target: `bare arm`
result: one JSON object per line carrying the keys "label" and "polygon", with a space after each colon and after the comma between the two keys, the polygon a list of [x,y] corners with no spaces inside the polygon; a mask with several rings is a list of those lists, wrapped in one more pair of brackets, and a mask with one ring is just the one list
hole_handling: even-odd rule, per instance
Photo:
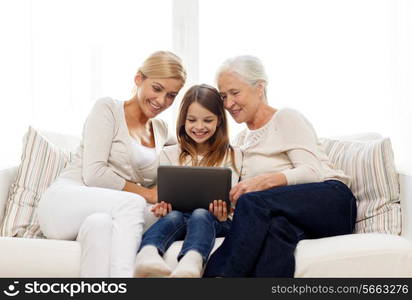
{"label": "bare arm", "polygon": [[125,191],[138,194],[145,198],[147,202],[153,204],[157,203],[157,186],[155,186],[151,188],[146,188],[139,185],[135,183],[128,181],[126,181],[126,183],[123,189],[123,191]]}

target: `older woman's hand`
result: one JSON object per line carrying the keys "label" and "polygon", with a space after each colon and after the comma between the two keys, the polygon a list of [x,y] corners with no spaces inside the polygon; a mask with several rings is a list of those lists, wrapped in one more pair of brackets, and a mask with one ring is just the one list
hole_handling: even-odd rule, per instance
{"label": "older woman's hand", "polygon": [[233,187],[230,192],[230,198],[231,202],[235,205],[238,199],[241,195],[246,193],[264,190],[274,187],[282,186],[287,185],[287,181],[285,175],[282,173],[268,173],[270,174],[265,174],[254,177],[240,182]]}

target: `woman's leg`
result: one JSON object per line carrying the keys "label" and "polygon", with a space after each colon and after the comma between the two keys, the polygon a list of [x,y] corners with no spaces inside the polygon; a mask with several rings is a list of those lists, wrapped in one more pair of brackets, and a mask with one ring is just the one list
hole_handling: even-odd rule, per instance
{"label": "woman's leg", "polygon": [[242,195],[239,199],[236,208],[231,230],[220,248],[212,255],[205,271],[205,275],[211,277],[228,277],[269,276],[292,277],[294,270],[294,251],[299,240],[303,238],[317,238],[352,233],[356,217],[356,201],[350,190],[343,184],[337,181],[328,181],[321,183],[313,183],[282,187]]}
{"label": "woman's leg", "polygon": [[[263,245],[252,272],[250,276],[253,277],[293,277],[295,268],[295,260],[294,253],[296,246],[300,240],[306,238],[305,234],[302,230],[295,226],[283,216],[273,216],[265,239]],[[274,259],[274,252],[279,256]]]}
{"label": "woman's leg", "polygon": [[111,252],[108,245],[111,245],[113,222],[112,217],[106,213],[94,213],[87,217],[81,226],[76,240],[81,243],[82,254],[81,252],[81,277],[110,277],[110,260]]}
{"label": "woman's leg", "polygon": [[165,216],[162,217],[145,232],[143,236],[141,245],[136,260],[135,277],[161,277],[168,276],[171,272],[170,268],[162,258],[163,255],[173,242],[184,237],[186,230],[186,219],[183,213],[174,210]]}
{"label": "woman's leg", "polygon": [[[271,219],[270,210],[258,205],[259,200],[254,193],[242,195],[238,200],[232,222],[231,228],[222,244],[210,257],[204,273],[204,277],[247,277],[249,269],[252,268],[257,260],[266,236]],[[240,249],[241,253],[237,253]],[[234,259],[230,259],[233,255]]]}
{"label": "woman's leg", "polygon": [[[107,213],[112,219],[112,229],[111,242],[107,245],[108,249],[101,249],[101,251],[110,253],[110,277],[131,277],[133,273],[136,253],[141,239],[144,220],[144,211],[146,206],[146,202],[144,198],[136,194],[109,189],[88,187],[71,180],[60,179],[55,182],[43,195],[39,204],[38,211],[40,227],[46,237],[53,239],[58,239],[75,240],[84,221],[91,215],[95,213]],[[91,257],[90,254],[85,257]]]}

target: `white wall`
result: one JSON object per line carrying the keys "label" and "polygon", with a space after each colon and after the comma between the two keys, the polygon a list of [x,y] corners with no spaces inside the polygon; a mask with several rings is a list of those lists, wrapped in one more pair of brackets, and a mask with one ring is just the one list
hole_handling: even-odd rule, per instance
{"label": "white wall", "polygon": [[[412,114],[412,82],[411,78],[412,42],[412,1],[400,0],[290,0],[276,1],[256,0],[252,1],[238,0],[200,1],[200,78],[202,82],[214,83],[214,74],[220,63],[226,58],[241,54],[252,54],[262,59],[269,75],[268,97],[269,103],[275,107],[293,107],[303,112],[315,126],[319,136],[334,136],[373,131],[391,137],[394,145],[397,163],[403,167],[412,163],[411,155],[412,151],[412,124],[407,117]],[[233,127],[235,133],[242,127]]]}
{"label": "white wall", "polygon": [[7,165],[19,161],[22,136],[30,124],[36,128],[80,135],[84,121],[94,101],[100,97],[109,96],[122,100],[128,100],[132,94],[134,74],[141,63],[150,53],[159,50],[172,50],[172,0],[134,1],[130,0],[3,0],[0,3],[0,35],[1,39],[0,56],[0,135],[2,142],[0,149],[0,165]]}
{"label": "white wall", "polygon": [[[171,50],[182,56],[188,67],[188,85],[203,82],[214,84],[214,73],[221,62],[232,55],[252,54],[262,58],[269,76],[269,102],[276,107],[293,107],[301,111],[312,121],[320,136],[332,136],[372,131],[391,137],[394,145],[396,159],[400,168],[412,170],[412,128],[410,118],[412,111],[412,1],[404,0],[205,0],[160,0],[150,1],[128,0],[1,0],[0,5],[0,149],[0,166],[19,161],[21,139],[29,124],[38,128],[76,134],[80,134],[84,120],[93,102],[99,97],[107,95],[125,100],[129,97],[133,86],[132,78],[137,67],[148,54],[159,49]],[[179,102],[178,98],[174,106],[162,116],[173,123]],[[232,123],[232,134],[241,129]]]}

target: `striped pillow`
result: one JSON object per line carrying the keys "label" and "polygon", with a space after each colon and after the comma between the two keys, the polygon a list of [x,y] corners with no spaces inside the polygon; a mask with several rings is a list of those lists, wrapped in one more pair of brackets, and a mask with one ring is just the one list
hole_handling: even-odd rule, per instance
{"label": "striped pillow", "polygon": [[355,232],[360,233],[365,233],[376,232],[394,234],[400,234],[401,230],[401,210],[399,196],[399,182],[397,173],[395,168],[394,159],[391,143],[389,137],[380,139],[365,141],[356,141],[324,139],[323,144],[331,162],[335,168],[343,170],[347,175],[351,176],[351,189],[357,199],[358,211]]}
{"label": "striped pillow", "polygon": [[56,147],[34,129],[30,127],[25,137],[21,161],[15,182],[11,186],[9,193],[9,197],[7,202],[5,216],[1,230],[1,236],[32,238],[44,238],[40,230],[37,217],[36,210],[38,203],[42,194],[58,175],[60,171],[66,164],[70,157],[70,153],[63,151]]}

